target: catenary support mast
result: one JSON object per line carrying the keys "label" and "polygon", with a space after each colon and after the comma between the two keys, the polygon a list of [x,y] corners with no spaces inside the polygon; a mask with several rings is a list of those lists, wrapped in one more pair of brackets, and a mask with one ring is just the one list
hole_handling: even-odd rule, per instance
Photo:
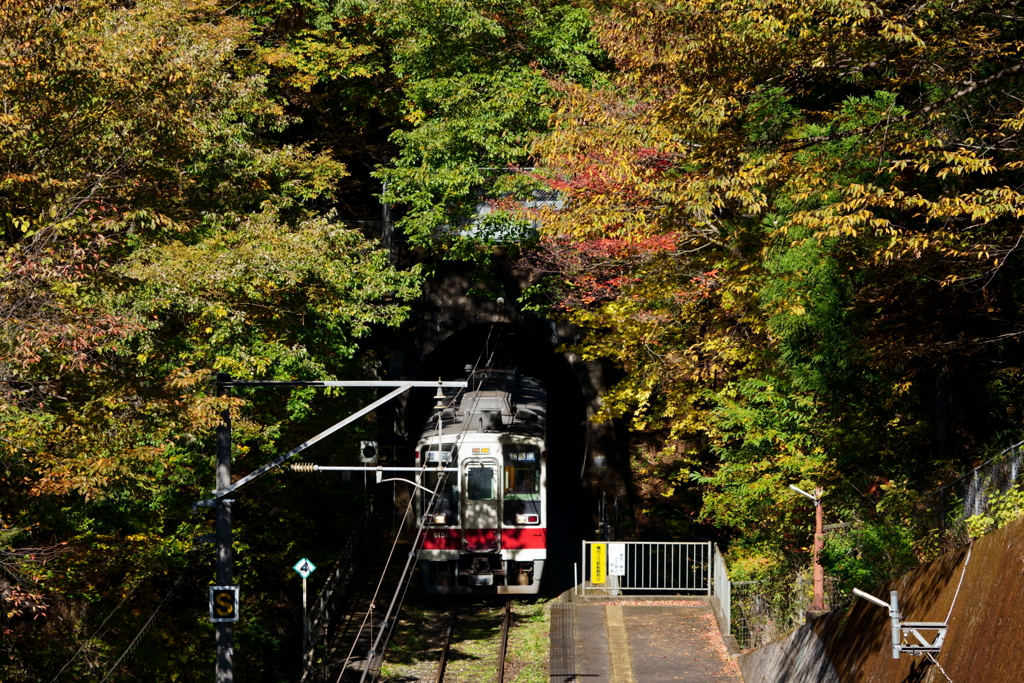
{"label": "catenary support mast", "polygon": [[[217,501],[216,528],[216,583],[221,586],[231,585],[233,572],[231,500],[221,498]],[[221,420],[216,429],[216,489],[221,490],[231,485],[231,434],[230,411],[226,408],[221,414]],[[233,633],[233,622],[220,622],[214,624],[216,631],[216,683],[233,683],[232,643]],[[230,381],[230,375],[218,372],[217,379],[217,397],[225,397],[229,395],[230,389],[225,384]]]}

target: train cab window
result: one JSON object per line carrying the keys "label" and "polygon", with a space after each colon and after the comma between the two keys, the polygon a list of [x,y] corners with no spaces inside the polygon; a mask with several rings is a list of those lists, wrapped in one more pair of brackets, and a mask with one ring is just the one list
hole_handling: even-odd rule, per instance
{"label": "train cab window", "polygon": [[531,449],[510,450],[507,446],[504,450],[505,457],[504,476],[504,491],[503,517],[505,525],[531,525],[540,523],[541,502],[540,487],[540,451]]}
{"label": "train cab window", "polygon": [[451,473],[440,474],[428,471],[423,474],[423,481],[422,485],[426,488],[432,490],[436,490],[439,477],[444,476],[444,483],[439,493],[439,500],[446,501],[457,504],[458,500],[458,490],[456,484],[456,477]]}
{"label": "train cab window", "polygon": [[494,470],[489,467],[474,467],[467,470],[467,496],[469,500],[484,501],[491,501],[496,499]]}
{"label": "train cab window", "polygon": [[[453,473],[442,474],[427,471],[423,475],[422,485],[427,489],[436,490],[439,477],[444,476],[444,483],[433,506],[428,507],[423,513],[429,517],[429,523],[435,524],[458,525],[459,492],[456,484],[457,478]],[[430,495],[424,492],[424,500],[430,500]]]}
{"label": "train cab window", "polygon": [[505,480],[505,493],[532,498],[539,498],[540,490],[540,471],[539,454],[535,451],[506,451]]}

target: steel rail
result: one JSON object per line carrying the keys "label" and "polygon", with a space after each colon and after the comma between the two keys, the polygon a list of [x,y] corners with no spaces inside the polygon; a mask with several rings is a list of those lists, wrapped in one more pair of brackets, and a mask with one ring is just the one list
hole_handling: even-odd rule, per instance
{"label": "steel rail", "polygon": [[507,650],[508,632],[510,623],[512,599],[506,599],[501,631],[501,638],[499,652],[497,672],[497,683],[504,683],[505,662]]}
{"label": "steel rail", "polygon": [[[497,666],[497,683],[504,683],[505,665],[507,652],[508,636],[510,628],[512,599],[508,598],[505,603],[502,619]],[[445,633],[434,680],[434,683],[443,683],[456,620],[457,608],[453,607]]]}
{"label": "steel rail", "polygon": [[447,629],[445,634],[437,670],[435,677],[435,683],[443,683],[444,676],[457,614],[457,607],[453,607],[451,613]]}

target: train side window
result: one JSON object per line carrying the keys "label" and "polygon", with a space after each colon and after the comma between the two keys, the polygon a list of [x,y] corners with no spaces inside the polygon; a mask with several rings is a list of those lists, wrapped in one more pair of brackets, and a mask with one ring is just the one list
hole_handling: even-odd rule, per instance
{"label": "train side window", "polygon": [[486,501],[495,500],[494,470],[489,467],[475,467],[467,470],[467,497],[471,500]]}

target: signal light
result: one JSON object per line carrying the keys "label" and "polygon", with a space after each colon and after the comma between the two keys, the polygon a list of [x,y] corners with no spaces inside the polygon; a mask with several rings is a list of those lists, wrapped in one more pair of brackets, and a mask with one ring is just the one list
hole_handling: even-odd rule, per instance
{"label": "signal light", "polygon": [[516,514],[516,524],[535,524],[539,523],[539,515],[533,514]]}
{"label": "signal light", "polygon": [[360,441],[360,459],[362,463],[375,463],[377,458],[377,441]]}

